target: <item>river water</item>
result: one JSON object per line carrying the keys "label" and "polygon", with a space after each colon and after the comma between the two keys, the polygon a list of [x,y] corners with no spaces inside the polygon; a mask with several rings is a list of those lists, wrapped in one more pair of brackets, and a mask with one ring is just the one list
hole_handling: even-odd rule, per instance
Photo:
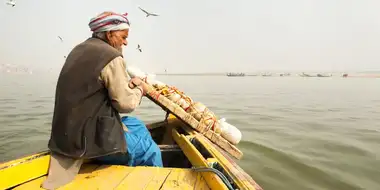
{"label": "river water", "polygon": [[[220,117],[225,117],[228,122],[238,127],[243,132],[243,139],[238,146],[244,153],[243,159],[238,162],[245,171],[266,190],[285,189],[299,190],[312,189],[340,189],[344,190],[357,189],[380,190],[380,79],[370,78],[342,78],[260,77],[188,76],[158,76],[160,80],[176,86],[195,100],[203,102]],[[46,149],[50,131],[56,80],[56,74],[27,75],[0,73],[0,162],[16,158],[23,155]],[[151,122],[163,119],[165,114],[160,108],[145,98],[141,105],[133,114],[147,122]]]}

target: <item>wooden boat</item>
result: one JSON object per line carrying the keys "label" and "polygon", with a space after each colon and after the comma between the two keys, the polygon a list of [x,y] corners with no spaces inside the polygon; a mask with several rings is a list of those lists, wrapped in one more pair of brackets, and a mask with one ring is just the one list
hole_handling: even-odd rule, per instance
{"label": "wooden boat", "polygon": [[265,73],[260,76],[266,77],[269,77],[273,75],[269,73]]}
{"label": "wooden boat", "polygon": [[[248,174],[244,172],[226,152],[180,120],[170,114],[164,121],[154,123],[147,125],[152,136],[161,149],[164,166],[163,168],[153,167],[133,167],[117,165],[105,165],[89,160],[81,167],[80,173],[76,176],[75,180],[59,189],[131,189],[135,190],[142,189],[152,190],[159,189],[213,189],[217,190],[230,189],[245,189],[260,190],[262,189]],[[45,151],[0,164],[0,189],[30,190],[35,189],[41,189],[40,186],[46,177],[48,171],[50,155],[49,151]]]}
{"label": "wooden boat", "polygon": [[304,73],[298,75],[301,77],[318,77],[316,75],[312,75]]}
{"label": "wooden boat", "polygon": [[244,77],[245,75],[245,73],[227,73],[226,75],[229,77]]}
{"label": "wooden boat", "polygon": [[317,74],[317,77],[332,77],[332,74],[329,75]]}

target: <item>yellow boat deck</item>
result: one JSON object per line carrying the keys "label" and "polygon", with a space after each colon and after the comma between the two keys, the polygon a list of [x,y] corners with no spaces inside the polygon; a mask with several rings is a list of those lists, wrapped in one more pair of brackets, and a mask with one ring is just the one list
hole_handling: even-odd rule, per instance
{"label": "yellow boat deck", "polygon": [[[99,165],[87,164],[81,167],[80,174],[77,175],[74,181],[67,185],[60,188],[58,190],[73,189],[96,189],[100,190],[117,189],[145,190],[172,189],[179,189],[184,190],[189,189],[206,190],[210,189],[200,172],[195,172],[190,169],[168,168],[142,167],[115,166],[107,165]],[[43,189],[39,187],[46,178],[46,175],[14,188],[14,190],[26,190]]]}
{"label": "yellow boat deck", "polygon": [[[206,138],[187,126],[181,121],[175,118],[172,118],[166,121],[153,123],[147,126],[151,133],[152,137],[160,147],[164,164],[164,168],[152,167],[134,167],[118,165],[103,165],[90,160],[83,164],[79,173],[72,182],[61,187],[58,189],[134,189],[132,190],[147,189],[155,190],[164,189],[193,189],[200,190],[205,189],[228,190],[227,185],[223,181],[216,173],[208,171],[194,171],[191,167],[216,169],[229,180],[234,189],[238,189],[263,190],[260,186],[256,184],[254,180],[238,166],[230,156]],[[47,176],[49,167],[50,155],[50,151],[45,151],[0,164],[0,189],[23,189],[27,190],[42,189],[40,186]]]}

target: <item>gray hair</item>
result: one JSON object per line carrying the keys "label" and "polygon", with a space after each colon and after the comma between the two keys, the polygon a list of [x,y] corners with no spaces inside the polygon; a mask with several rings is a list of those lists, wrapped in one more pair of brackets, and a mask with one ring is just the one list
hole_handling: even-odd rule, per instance
{"label": "gray hair", "polygon": [[106,40],[106,32],[94,32],[92,35],[92,37],[99,38],[105,40]]}

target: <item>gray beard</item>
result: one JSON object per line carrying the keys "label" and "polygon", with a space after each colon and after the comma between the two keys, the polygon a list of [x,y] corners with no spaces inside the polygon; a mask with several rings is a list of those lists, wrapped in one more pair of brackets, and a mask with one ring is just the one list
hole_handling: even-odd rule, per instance
{"label": "gray beard", "polygon": [[[114,47],[115,49],[121,53],[123,53],[123,52],[122,49],[123,51],[122,47]],[[113,46],[112,45],[112,47],[113,47]]]}

